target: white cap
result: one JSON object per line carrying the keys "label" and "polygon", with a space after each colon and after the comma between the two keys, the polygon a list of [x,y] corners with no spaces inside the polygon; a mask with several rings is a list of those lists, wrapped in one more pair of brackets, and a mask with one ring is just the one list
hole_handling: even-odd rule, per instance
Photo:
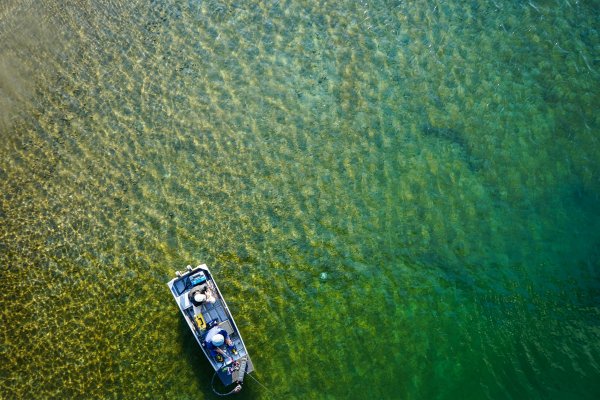
{"label": "white cap", "polygon": [[219,346],[223,345],[224,341],[224,336],[220,334],[216,334],[212,337],[211,341],[214,346]]}
{"label": "white cap", "polygon": [[204,294],[197,292],[195,293],[194,294],[194,299],[197,303],[201,303],[205,301],[206,300],[206,296]]}

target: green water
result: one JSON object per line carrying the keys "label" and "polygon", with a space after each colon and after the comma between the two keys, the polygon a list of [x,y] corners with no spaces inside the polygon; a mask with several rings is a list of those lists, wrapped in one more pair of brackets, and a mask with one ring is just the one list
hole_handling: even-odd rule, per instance
{"label": "green water", "polygon": [[6,0],[0,3],[0,399],[101,398],[212,399],[209,369],[164,283],[187,264],[207,263],[215,274],[253,357],[257,377],[270,391],[249,380],[240,399],[595,399],[600,397],[600,34],[599,1],[210,1],[112,1]]}

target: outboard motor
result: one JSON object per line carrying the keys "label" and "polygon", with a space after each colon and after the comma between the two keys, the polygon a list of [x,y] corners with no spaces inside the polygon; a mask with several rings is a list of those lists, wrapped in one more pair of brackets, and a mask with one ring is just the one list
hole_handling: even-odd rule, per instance
{"label": "outboard motor", "polygon": [[245,376],[247,365],[247,360],[245,357],[240,360],[239,373],[237,380],[240,386],[242,384]]}

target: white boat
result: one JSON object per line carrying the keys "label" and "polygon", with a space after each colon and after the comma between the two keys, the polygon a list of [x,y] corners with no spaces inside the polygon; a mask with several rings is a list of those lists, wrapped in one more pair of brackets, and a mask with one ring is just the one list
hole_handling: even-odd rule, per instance
{"label": "white boat", "polygon": [[[186,270],[176,272],[177,277],[168,282],[168,286],[172,293],[188,325],[200,347],[215,371],[212,379],[213,389],[219,395],[236,393],[241,390],[245,374],[253,372],[254,368],[246,347],[229,309],[211,273],[206,265],[202,264],[194,268],[188,265]],[[205,340],[207,334],[212,328],[225,330],[232,342],[231,346],[224,344],[219,347],[225,356],[210,350]],[[217,374],[225,387],[235,386],[229,393],[218,393],[214,387],[214,379]]]}

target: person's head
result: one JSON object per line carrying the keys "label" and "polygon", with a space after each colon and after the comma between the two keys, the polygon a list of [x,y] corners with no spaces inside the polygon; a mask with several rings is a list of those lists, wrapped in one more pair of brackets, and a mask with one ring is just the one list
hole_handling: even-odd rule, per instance
{"label": "person's head", "polygon": [[219,346],[223,345],[224,341],[224,336],[221,334],[216,334],[212,337],[211,341],[213,345],[218,347]]}
{"label": "person's head", "polygon": [[196,303],[201,303],[205,301],[207,296],[199,292],[195,292],[197,293],[194,293],[194,299]]}

